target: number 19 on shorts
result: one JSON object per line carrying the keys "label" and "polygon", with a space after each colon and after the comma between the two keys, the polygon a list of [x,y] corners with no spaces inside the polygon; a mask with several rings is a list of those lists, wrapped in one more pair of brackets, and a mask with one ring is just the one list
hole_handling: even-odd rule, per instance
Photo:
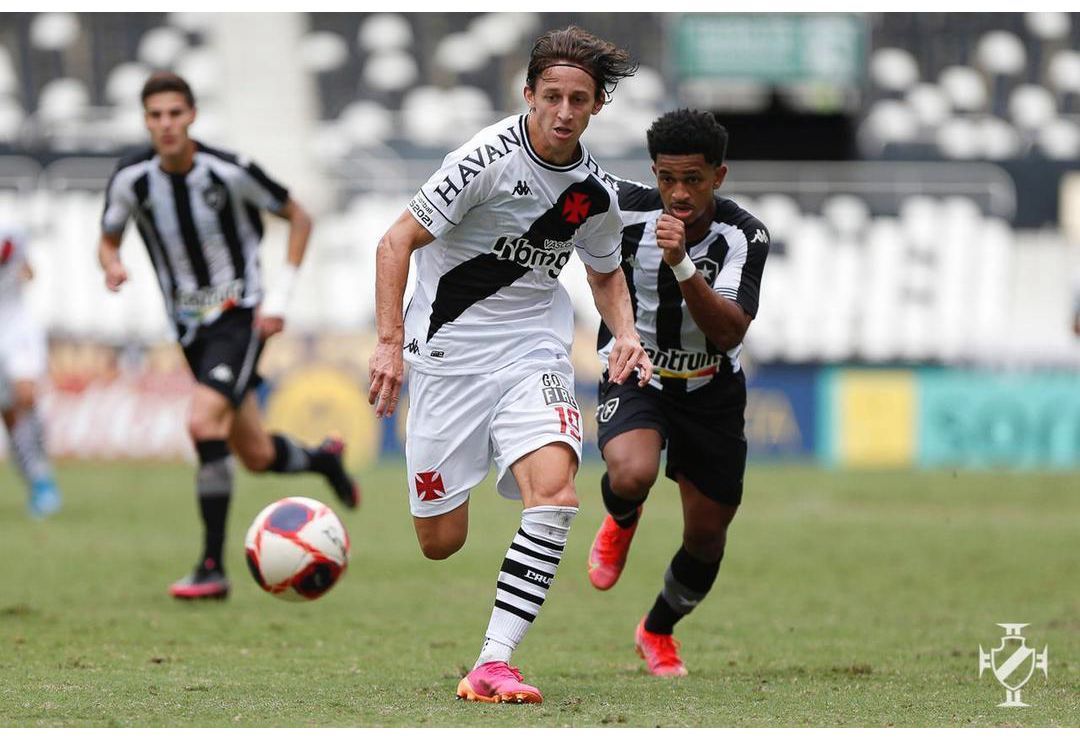
{"label": "number 19 on shorts", "polygon": [[560,421],[560,434],[568,435],[576,441],[580,442],[582,438],[581,431],[581,417],[579,411],[568,407],[558,406],[555,409]]}

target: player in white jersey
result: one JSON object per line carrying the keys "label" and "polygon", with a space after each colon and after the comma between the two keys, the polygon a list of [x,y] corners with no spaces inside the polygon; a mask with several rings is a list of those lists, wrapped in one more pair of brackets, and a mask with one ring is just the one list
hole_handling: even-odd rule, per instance
{"label": "player in white jersey", "polygon": [[[306,448],[282,433],[269,433],[263,424],[254,391],[262,382],[256,368],[266,340],[284,329],[286,308],[293,281],[306,251],[311,228],[311,217],[286,191],[246,158],[207,147],[189,137],[188,130],[197,117],[194,96],[185,79],[168,72],[157,72],[147,80],[140,95],[152,147],[120,162],[107,188],[98,253],[108,290],[118,291],[128,278],[119,253],[126,222],[133,217],[148,251],[172,321],[196,383],[187,425],[199,463],[195,486],[204,531],[202,556],[191,574],[171,584],[168,592],[177,599],[225,598],[231,589],[223,564],[223,548],[233,484],[233,453],[252,472],[298,473],[311,471],[322,475],[345,506],[356,508],[360,490],[342,467],[343,441],[331,437],[317,448]],[[262,233],[261,209],[289,221],[287,257],[281,281],[263,293],[258,255]]]}
{"label": "player in white jersey", "polygon": [[37,404],[37,384],[46,372],[47,350],[45,334],[23,301],[23,286],[33,275],[27,256],[27,242],[21,231],[0,226],[0,410],[8,435],[10,453],[28,487],[28,508],[33,517],[46,517],[61,507],[61,498],[46,451],[44,427]]}
{"label": "player in white jersey", "polygon": [[[635,644],[653,676],[679,676],[687,674],[672,633],[675,625],[705,597],[716,579],[725,547],[727,529],[741,502],[746,456],[744,429],[746,386],[739,358],[743,338],[757,310],[760,284],[770,240],[763,224],[732,201],[714,195],[726,176],[725,153],[728,134],[709,113],[681,109],[658,118],[647,132],[656,188],[620,181],[619,199],[625,221],[622,243],[623,264],[635,298],[636,326],[657,371],[649,387],[619,386],[602,380],[598,409],[598,442],[608,468],[600,486],[607,513],[589,554],[589,579],[598,590],[611,589],[622,572],[643,504],[658,475],[661,451],[667,447],[666,475],[678,483],[684,512],[682,545],[667,568],[662,591],[636,629]],[[603,326],[598,344],[602,359],[611,348],[610,334]]]}
{"label": "player in white jersey", "polygon": [[[573,480],[580,460],[581,424],[569,354],[573,324],[571,304],[557,277],[574,251],[584,261],[597,307],[614,334],[608,369],[614,382],[623,382],[638,368],[643,383],[651,377],[651,365],[634,330],[631,305],[619,261],[620,215],[612,181],[578,141],[591,116],[599,112],[616,82],[637,69],[626,52],[573,26],[541,35],[533,48],[524,93],[529,111],[486,128],[448,156],[379,243],[377,259],[377,345],[370,362],[370,400],[380,418],[392,414],[399,400],[405,359],[410,365],[406,452],[411,512],[422,552],[431,559],[447,558],[465,544],[469,493],[496,463],[500,494],[523,501],[522,521],[500,569],[494,607],[478,660],[456,691],[462,699],[489,702],[541,702],[543,696],[508,661],[540,610],[559,563],[578,504]],[[417,289],[403,318],[402,303],[410,257],[416,253]]]}

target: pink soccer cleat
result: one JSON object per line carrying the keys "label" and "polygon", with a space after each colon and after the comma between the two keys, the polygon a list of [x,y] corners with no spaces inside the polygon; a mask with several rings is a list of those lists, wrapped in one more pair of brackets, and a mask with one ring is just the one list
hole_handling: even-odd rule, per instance
{"label": "pink soccer cleat", "polygon": [[679,642],[670,635],[651,633],[644,628],[645,621],[644,617],[637,627],[635,634],[635,643],[637,654],[646,661],[649,672],[653,675],[661,677],[677,677],[686,676],[688,672],[678,653]]}
{"label": "pink soccer cleat", "polygon": [[522,682],[522,675],[519,670],[502,661],[491,661],[476,667],[461,679],[457,688],[457,696],[463,700],[490,703],[542,703],[543,697],[537,688]]}
{"label": "pink soccer cleat", "polygon": [[[621,528],[609,514],[605,518],[593,542],[588,558],[588,577],[593,586],[599,590],[608,590],[617,582],[625,565],[632,540],[639,522],[628,528]],[[639,506],[639,518],[641,510]]]}
{"label": "pink soccer cleat", "polygon": [[169,592],[174,598],[184,600],[217,599],[224,599],[229,595],[230,583],[218,565],[208,558],[196,568],[192,574],[173,583],[169,588]]}

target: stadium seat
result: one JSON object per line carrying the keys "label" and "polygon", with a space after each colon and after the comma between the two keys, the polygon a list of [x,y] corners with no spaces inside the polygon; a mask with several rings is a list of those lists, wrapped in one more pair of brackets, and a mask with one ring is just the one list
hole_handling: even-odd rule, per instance
{"label": "stadium seat", "polygon": [[347,43],[339,34],[328,31],[315,31],[307,34],[301,41],[299,52],[299,57],[305,69],[314,73],[328,72],[342,67],[347,61],[349,52]]}
{"label": "stadium seat", "polygon": [[1018,127],[1022,129],[1033,130],[1039,129],[1053,119],[1056,113],[1056,105],[1053,95],[1044,87],[1038,85],[1024,84],[1014,89],[1009,98],[1008,106],[1009,114]]}
{"label": "stadium seat", "polygon": [[830,225],[843,239],[854,239],[866,227],[870,219],[870,210],[866,202],[861,198],[848,194],[828,196],[824,202],[821,209],[822,214]]}
{"label": "stadium seat", "polygon": [[364,64],[363,69],[363,78],[368,87],[374,90],[398,92],[405,89],[415,83],[419,75],[417,64],[413,56],[407,52],[399,50],[389,50],[376,53],[370,56]]}
{"label": "stadium seat", "polygon": [[1018,76],[1024,71],[1026,60],[1026,53],[1023,43],[1020,38],[1013,33],[1006,31],[991,31],[983,36],[977,43],[975,54],[975,60],[980,68],[993,75]]}
{"label": "stadium seat", "polygon": [[905,97],[906,101],[914,112],[920,125],[925,128],[934,128],[940,125],[949,117],[951,106],[950,100],[940,86],[930,83],[919,83],[909,89]]}
{"label": "stadium seat", "polygon": [[1021,140],[1015,129],[1007,122],[993,116],[986,116],[975,122],[975,131],[978,150],[983,158],[991,160],[1001,160],[1010,159],[1017,156],[1021,150]]}
{"label": "stadium seat", "polygon": [[1024,15],[1025,26],[1030,33],[1043,40],[1061,40],[1067,37],[1071,29],[1071,23],[1069,14],[1062,12],[1029,12]]}
{"label": "stadium seat", "polygon": [[1062,118],[1057,118],[1046,123],[1038,132],[1038,144],[1041,151],[1049,158],[1058,160],[1073,161],[1080,159],[1080,126],[1075,121]]}
{"label": "stadium seat", "polygon": [[973,112],[985,110],[988,102],[988,97],[985,82],[978,72],[970,67],[959,65],[955,65],[943,69],[938,78],[939,84],[951,102],[954,109],[958,111]]}
{"label": "stadium seat", "polygon": [[206,47],[196,47],[183,50],[176,58],[174,62],[175,71],[187,80],[194,90],[198,91],[198,98],[201,107],[207,99],[219,97],[224,83],[222,74],[223,62],[218,53]]}
{"label": "stadium seat", "polygon": [[63,12],[38,13],[33,17],[30,27],[30,39],[34,47],[46,51],[62,51],[72,45],[79,36],[80,32],[79,20],[75,14]]}
{"label": "stadium seat", "polygon": [[937,131],[935,139],[939,149],[944,156],[950,159],[957,159],[968,160],[977,158],[982,154],[979,141],[975,122],[969,118],[959,117],[954,117],[945,122]]}
{"label": "stadium seat", "polygon": [[183,33],[175,28],[167,27],[159,27],[147,31],[140,40],[137,53],[138,59],[155,69],[170,69],[179,56],[188,45]]}
{"label": "stadium seat", "polygon": [[880,100],[874,104],[867,115],[866,128],[873,140],[881,144],[900,143],[906,143],[914,141],[918,135],[919,122],[915,110],[907,102],[895,100]]}
{"label": "stadium seat", "polygon": [[390,13],[372,15],[364,20],[359,29],[357,41],[360,49],[367,51],[386,51],[407,48],[413,44],[413,32],[410,23],[402,15]]}
{"label": "stadium seat", "polygon": [[0,98],[5,97],[13,97],[18,95],[18,86],[19,82],[17,74],[12,58],[11,54],[7,47],[0,43]]}
{"label": "stadium seat", "polygon": [[344,110],[339,118],[340,129],[347,137],[350,143],[359,146],[371,146],[387,140],[394,132],[394,119],[392,114],[378,103],[367,101],[358,101],[351,104]]}
{"label": "stadium seat", "polygon": [[25,113],[20,105],[15,100],[5,97],[0,97],[0,143],[14,143],[19,135],[26,117]]}
{"label": "stadium seat", "polygon": [[85,84],[80,80],[73,78],[57,78],[50,81],[43,86],[39,97],[37,113],[38,117],[45,125],[69,123],[81,117],[89,104],[90,96]]}
{"label": "stadium seat", "polygon": [[108,74],[105,90],[106,101],[115,105],[128,105],[139,101],[140,91],[153,70],[147,65],[137,62],[125,62],[114,67]]}
{"label": "stadium seat", "polygon": [[444,70],[458,74],[475,72],[481,69],[490,59],[489,51],[483,43],[476,40],[470,33],[463,32],[450,34],[440,39],[435,48],[432,59],[435,65]]}
{"label": "stadium seat", "polygon": [[908,50],[897,48],[881,48],[874,51],[870,60],[870,76],[874,83],[881,89],[892,92],[902,92],[907,90],[919,81],[919,72],[918,65],[914,57]]}

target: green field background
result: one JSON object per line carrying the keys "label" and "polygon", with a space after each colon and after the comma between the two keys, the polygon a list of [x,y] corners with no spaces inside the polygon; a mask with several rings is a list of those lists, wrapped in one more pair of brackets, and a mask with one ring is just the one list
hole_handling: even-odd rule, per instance
{"label": "green field background", "polygon": [[[732,526],[725,561],[711,596],[677,629],[691,676],[673,681],[647,676],[633,650],[633,629],[654,598],[682,531],[678,496],[670,481],[656,485],[621,582],[606,594],[592,590],[585,575],[586,552],[601,517],[598,465],[584,468],[577,479],[583,505],[546,606],[514,660],[546,696],[541,706],[482,706],[454,700],[455,683],[476,657],[490,611],[497,569],[518,521],[518,505],[496,497],[489,479],[472,494],[470,542],[447,562],[426,562],[417,548],[408,513],[403,466],[388,465],[366,472],[362,510],[343,516],[353,540],[353,560],[343,581],[320,602],[283,603],[258,590],[243,565],[242,538],[249,521],[267,502],[290,494],[332,500],[318,478],[239,475],[226,544],[234,594],[224,603],[175,603],[165,594],[168,583],[188,571],[198,555],[199,529],[189,466],[121,463],[61,465],[65,509],[44,523],[27,519],[21,482],[8,467],[0,468],[0,560],[6,567],[0,598],[0,726],[1077,726],[1080,722],[1080,474],[839,472],[800,467],[750,467],[742,510]],[[999,622],[1028,622],[1029,646],[1049,646],[1049,679],[1037,672],[1022,692],[1029,709],[998,709],[1005,693],[989,673],[978,678],[978,649],[999,645]]]}

